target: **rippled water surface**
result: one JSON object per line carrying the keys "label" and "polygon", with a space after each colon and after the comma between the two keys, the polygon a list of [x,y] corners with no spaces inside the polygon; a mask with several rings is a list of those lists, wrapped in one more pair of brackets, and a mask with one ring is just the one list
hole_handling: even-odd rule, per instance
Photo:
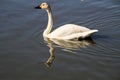
{"label": "rippled water surface", "polygon": [[[28,0],[1,0],[0,3],[0,80],[120,80],[120,36],[119,38],[120,32],[120,0]],[[91,29],[97,29],[100,31],[92,36],[92,40],[87,40],[72,42],[56,41],[52,42],[48,40],[45,42],[42,36],[42,34],[47,25],[47,13],[43,10],[35,10],[34,7],[44,1],[49,3],[51,6],[53,14],[54,24],[53,29],[54,29],[64,24],[71,23],[87,27]]]}

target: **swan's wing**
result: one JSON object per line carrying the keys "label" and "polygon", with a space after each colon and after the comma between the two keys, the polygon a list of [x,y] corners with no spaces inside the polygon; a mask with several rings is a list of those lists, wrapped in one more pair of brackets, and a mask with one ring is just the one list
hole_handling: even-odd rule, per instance
{"label": "swan's wing", "polygon": [[80,33],[85,32],[91,30],[89,29],[88,28],[77,25],[73,24],[67,24],[65,25],[64,25],[56,29],[48,35],[50,36],[48,37],[63,37],[71,35],[76,33]]}
{"label": "swan's wing", "polygon": [[68,40],[78,38],[76,39],[81,38],[85,38],[90,36],[94,33],[99,31],[97,30],[91,30],[81,33],[76,33],[68,36],[62,37],[61,38],[61,39],[65,39]]}

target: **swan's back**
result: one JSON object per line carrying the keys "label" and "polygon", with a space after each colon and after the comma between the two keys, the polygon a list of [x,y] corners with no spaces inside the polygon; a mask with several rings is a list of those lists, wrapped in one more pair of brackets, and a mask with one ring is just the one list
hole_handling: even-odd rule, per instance
{"label": "swan's back", "polygon": [[[66,24],[58,28],[49,34],[48,37],[51,38],[64,39],[72,39],[81,37],[81,35],[84,37],[88,35],[87,33],[88,31],[91,35],[91,31],[93,31],[85,27],[80,26],[73,24]],[[94,31],[92,33],[96,32],[98,31]],[[85,34],[85,35],[84,36],[84,34]]]}
{"label": "swan's back", "polygon": [[89,31],[89,29],[84,27],[73,24],[66,24],[62,26],[61,26],[53,31],[53,32],[50,33],[50,36],[60,36],[58,37],[66,36],[70,35],[74,33],[74,34],[77,33],[81,32],[81,33],[85,31]]}

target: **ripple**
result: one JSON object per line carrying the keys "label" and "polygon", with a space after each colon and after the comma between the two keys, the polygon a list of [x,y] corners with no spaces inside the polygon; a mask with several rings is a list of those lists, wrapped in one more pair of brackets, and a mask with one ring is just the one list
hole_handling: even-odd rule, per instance
{"label": "ripple", "polygon": [[[75,79],[84,80],[102,80],[100,79],[109,80],[117,80],[119,77],[119,70],[120,64],[119,66],[120,56],[120,36],[119,38],[120,30],[120,4],[119,6],[120,2],[119,0],[82,0],[84,1],[76,0],[68,0],[70,1],[64,0],[45,0],[49,3],[50,3],[53,11],[54,23],[53,30],[61,25],[63,25],[69,23],[77,24],[83,26],[93,29],[97,29],[100,31],[91,37],[95,43],[96,44],[88,45],[85,47],[77,47],[79,48],[72,50],[67,49],[69,48],[76,47],[77,43],[76,43],[75,47],[73,44],[67,44],[63,43],[61,47],[56,44],[53,44],[55,51],[55,58],[52,64],[51,68],[46,70],[43,66],[39,65],[40,62],[51,58],[52,57],[48,58],[50,54],[49,55],[49,50],[48,45],[44,40],[42,34],[47,24],[47,14],[45,11],[39,10],[34,10],[33,8],[41,2],[44,0],[39,1],[35,0],[35,1],[31,0],[27,1],[23,0],[18,1],[14,0],[9,1],[7,0],[2,0],[0,4],[1,4],[0,19],[0,45],[1,43],[0,52],[0,57],[2,65],[1,69],[2,79],[12,79],[17,80],[18,78],[23,79],[35,80],[37,78],[48,80],[48,79],[53,80],[61,79],[62,80],[71,80]],[[65,50],[66,45],[71,45],[66,48]],[[62,78],[60,75],[63,74]],[[73,76],[68,76],[71,75]],[[6,76],[8,77],[3,77]]]}

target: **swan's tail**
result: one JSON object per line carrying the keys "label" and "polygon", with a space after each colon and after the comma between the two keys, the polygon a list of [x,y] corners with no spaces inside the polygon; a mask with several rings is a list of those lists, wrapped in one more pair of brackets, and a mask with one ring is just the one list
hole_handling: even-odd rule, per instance
{"label": "swan's tail", "polygon": [[91,30],[89,31],[81,33],[83,34],[79,37],[84,38],[85,38],[90,36],[94,33],[99,31],[97,30]]}

